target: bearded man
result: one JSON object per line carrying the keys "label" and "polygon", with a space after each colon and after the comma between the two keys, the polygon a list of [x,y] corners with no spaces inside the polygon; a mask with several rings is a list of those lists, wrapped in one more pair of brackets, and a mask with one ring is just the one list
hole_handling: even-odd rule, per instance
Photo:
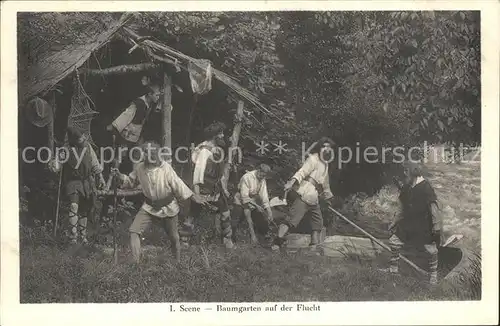
{"label": "bearded man", "polygon": [[272,250],[278,250],[285,242],[284,238],[289,229],[297,227],[307,212],[311,215],[311,240],[310,245],[313,250],[320,241],[320,234],[323,227],[323,219],[319,199],[329,200],[334,197],[330,188],[328,168],[328,164],[333,160],[333,141],[327,137],[323,137],[314,145],[308,157],[302,166],[286,184],[284,188],[285,192],[292,190],[296,192],[297,196],[292,204],[286,219],[279,226],[277,236],[273,242]]}
{"label": "bearded man", "polygon": [[[224,155],[224,148],[226,145],[224,138],[225,123],[217,122],[208,126],[205,130],[205,141],[197,145],[192,154],[192,161],[194,164],[193,182],[194,192],[207,200],[220,216],[220,225],[222,240],[226,248],[233,248],[231,220],[228,200],[230,195],[223,181]],[[199,217],[201,213],[201,205],[191,205],[191,210],[187,219],[184,224],[183,237],[182,236],[183,244],[187,247],[189,239],[193,232],[194,227],[193,222],[195,216]],[[215,222],[218,229],[218,221],[216,216]]]}

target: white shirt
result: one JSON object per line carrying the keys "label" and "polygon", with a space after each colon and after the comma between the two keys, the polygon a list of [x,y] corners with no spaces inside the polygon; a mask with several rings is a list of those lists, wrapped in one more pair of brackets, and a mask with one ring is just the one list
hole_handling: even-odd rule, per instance
{"label": "white shirt", "polygon": [[[206,141],[201,143],[197,146],[195,150],[199,150],[196,157],[194,157],[194,166],[193,181],[193,185],[202,184],[204,183],[204,177],[207,164],[207,160],[213,160],[213,152],[217,150],[217,148],[211,141]],[[203,146],[208,146],[213,148],[212,150],[205,148],[198,149]]]}
{"label": "white shirt", "polygon": [[318,154],[317,153],[309,155],[302,168],[297,171],[293,177],[299,185],[298,193],[301,197],[303,201],[310,205],[315,205],[319,203],[319,195],[314,185],[310,182],[305,180],[308,176],[315,180],[319,184],[323,186],[323,192],[322,194],[326,200],[333,197],[330,187],[328,169],[328,165],[320,159]]}
{"label": "white shirt", "polygon": [[265,179],[259,180],[257,178],[257,170],[253,170],[248,172],[244,174],[240,180],[238,187],[239,191],[235,196],[234,200],[235,204],[239,205],[246,204],[250,202],[257,203],[256,199],[259,199],[264,209],[270,207],[270,206],[267,188],[267,184]]}
{"label": "white shirt", "polygon": [[416,178],[415,182],[412,186],[412,188],[419,184],[420,183],[424,181],[424,178],[420,176]]}
{"label": "white shirt", "polygon": [[[128,175],[122,175],[123,187],[128,188],[134,188],[139,183],[145,196],[153,201],[165,198],[173,193],[177,197],[185,200],[191,197],[193,193],[182,180],[178,176],[170,164],[164,162],[159,166],[150,168],[145,166],[144,161],[135,166],[134,170]],[[149,213],[160,218],[177,216],[180,209],[176,198],[168,205],[159,210],[155,210],[153,207],[146,203],[143,204],[142,208]]]}

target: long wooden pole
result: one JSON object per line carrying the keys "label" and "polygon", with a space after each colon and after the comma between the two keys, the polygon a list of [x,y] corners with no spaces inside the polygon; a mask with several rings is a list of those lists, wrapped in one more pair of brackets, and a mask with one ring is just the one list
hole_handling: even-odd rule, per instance
{"label": "long wooden pole", "polygon": [[228,159],[225,164],[223,174],[223,179],[224,185],[227,189],[230,171],[233,161],[233,151],[237,149],[239,138],[241,132],[243,116],[244,108],[244,102],[240,100],[238,103],[236,114],[234,119],[235,123],[232,135],[230,142],[230,146],[228,154]]}
{"label": "long wooden pole", "polygon": [[[163,87],[162,112],[162,146],[167,147],[170,151],[172,150],[171,137],[171,130],[172,132],[171,123],[171,119],[172,107],[171,103],[172,99],[172,88],[171,90],[172,83],[171,79],[166,72],[164,75],[163,82]],[[171,157],[167,158],[170,162]]]}
{"label": "long wooden pole", "polygon": [[[51,98],[52,118],[48,125],[48,145],[52,153],[55,153],[55,148],[54,129],[56,109],[56,95],[54,91]],[[62,182],[63,170],[63,166],[61,166],[61,170],[59,172],[59,178],[57,192],[57,197],[55,219],[53,234],[54,234],[54,239],[57,235],[57,229],[59,220],[60,202],[60,195]],[[60,158],[56,158],[56,165],[58,161]]]}
{"label": "long wooden pole", "polygon": [[[381,242],[373,236],[351,221],[346,217],[336,210],[334,209],[330,206],[327,208],[348,223],[364,234],[369,237],[372,241],[376,243],[383,248],[388,251],[391,252],[391,250],[388,246]],[[429,273],[422,269],[405,257],[403,255],[399,254],[400,259],[404,261],[420,273],[427,276]]]}
{"label": "long wooden pole", "polygon": [[[117,226],[116,219],[117,221],[118,197],[117,195],[118,191],[118,184],[116,180],[115,179],[113,183],[114,191],[114,196],[113,219],[113,243],[114,263],[117,264],[118,262],[118,258],[117,237],[117,232],[116,228]],[[114,159],[114,168],[118,168],[119,164],[119,160],[117,156],[116,135],[113,135],[113,145],[115,158]]]}

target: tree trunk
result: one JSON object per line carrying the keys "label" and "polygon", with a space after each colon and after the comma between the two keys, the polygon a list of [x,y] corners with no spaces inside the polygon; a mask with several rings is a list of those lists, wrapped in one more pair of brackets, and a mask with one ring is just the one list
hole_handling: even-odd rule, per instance
{"label": "tree trunk", "polygon": [[[191,133],[193,121],[198,99],[198,94],[194,93],[193,96],[193,100],[190,112],[188,125],[187,130],[185,143],[188,148],[191,148],[190,144],[191,140]],[[192,162],[190,158],[191,153],[189,150],[188,154],[187,163],[187,167],[189,175],[187,179],[189,180],[189,184],[192,184],[192,173],[193,175],[192,166]],[[183,178],[184,176],[184,165],[182,165],[180,174]]]}
{"label": "tree trunk", "polygon": [[244,102],[240,100],[238,103],[237,111],[235,117],[235,124],[230,142],[231,142],[228,152],[228,159],[224,167],[223,175],[223,179],[226,187],[227,187],[231,166],[234,160],[234,151],[238,152],[237,149],[240,134],[242,126],[243,113],[244,109]]}
{"label": "tree trunk", "polygon": [[[164,72],[164,82],[163,86],[164,88],[163,92],[162,107],[162,118],[163,116],[162,131],[163,135],[162,140],[162,146],[167,147],[169,150],[170,155],[172,148],[171,141],[171,116],[172,108],[171,104],[172,96],[172,92],[171,88],[172,82],[170,77]],[[170,162],[171,158],[171,154],[168,159]]]}

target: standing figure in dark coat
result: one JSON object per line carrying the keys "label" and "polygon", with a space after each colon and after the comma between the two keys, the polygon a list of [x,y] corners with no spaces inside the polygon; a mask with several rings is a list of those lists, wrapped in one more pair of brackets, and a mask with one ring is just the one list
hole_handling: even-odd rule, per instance
{"label": "standing figure in dark coat", "polygon": [[438,247],[441,243],[442,229],[442,222],[438,210],[436,193],[430,183],[422,177],[421,169],[417,163],[407,162],[405,165],[406,184],[401,188],[399,198],[401,206],[401,214],[390,224],[389,228],[391,235],[389,242],[392,251],[389,271],[393,273],[398,273],[399,259],[400,251],[404,244],[415,246],[424,247],[429,257],[429,265],[430,277],[429,282],[434,285],[437,284]]}

